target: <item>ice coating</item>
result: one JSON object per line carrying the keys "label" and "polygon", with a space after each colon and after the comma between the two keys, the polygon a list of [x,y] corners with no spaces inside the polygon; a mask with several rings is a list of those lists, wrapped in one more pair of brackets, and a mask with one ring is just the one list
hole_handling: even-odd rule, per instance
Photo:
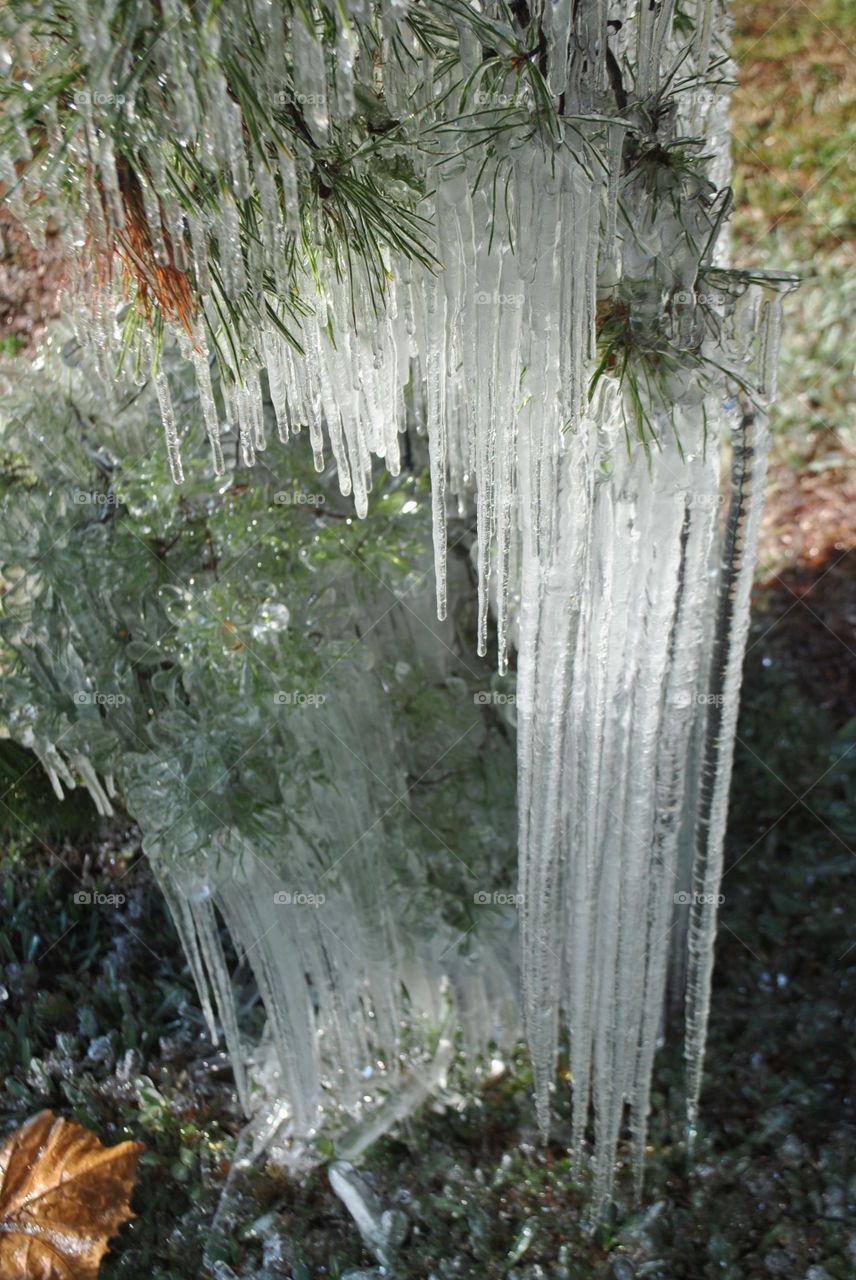
{"label": "ice coating", "polygon": [[[302,133],[291,148],[259,141],[259,120],[237,101],[221,68],[221,28],[209,23],[202,45],[189,15],[173,0],[163,6],[173,38],[156,49],[179,130],[209,172],[227,174],[215,218],[206,207],[180,215],[170,174],[154,153],[139,195],[156,262],[192,261],[197,293],[220,357],[219,395],[248,465],[265,446],[263,369],[281,442],[306,430],[318,471],[332,455],[342,490],[365,515],[375,457],[397,475],[400,433],[423,407],[431,474],[437,616],[445,617],[449,510],[476,513],[479,653],[485,653],[493,620],[500,672],[517,656],[521,1021],[532,1053],[539,1120],[546,1131],[561,1029],[569,1029],[576,1157],[593,1107],[597,1142],[595,1203],[607,1198],[625,1108],[629,1108],[634,1162],[641,1170],[653,1060],[668,984],[684,994],[690,1130],[695,1124],[706,1029],[727,794],[766,447],[763,407],[745,402],[747,379],[764,399],[773,395],[780,308],[775,288],[728,278],[723,195],[728,167],[721,74],[705,78],[713,57],[722,57],[726,17],[706,0],[691,6],[693,29],[685,42],[671,28],[675,6],[543,0],[527,10],[542,39],[530,54],[553,105],[539,105],[535,75],[488,83],[485,50],[503,43],[507,5],[476,5],[483,29],[451,3],[459,72],[469,84],[468,123],[496,127],[511,100],[520,106],[514,129],[495,133],[489,155],[454,120],[461,93],[419,53],[414,6],[347,0],[332,14],[333,46],[324,48],[320,8],[225,3],[223,25],[263,32],[259,100],[302,113]],[[346,1103],[372,1039],[395,1051],[403,963],[395,932],[367,900],[341,921],[376,958],[359,976],[312,922],[277,928],[270,883],[260,871],[213,894],[235,937],[246,942],[298,1123],[312,1124],[323,1066],[313,1027],[321,1020]],[[299,209],[311,156],[348,125],[371,87],[399,114],[402,152],[420,126],[441,142],[419,153],[420,219],[409,224],[433,260],[385,242],[371,260],[322,253]],[[209,898],[199,896],[167,849],[156,852],[201,990],[209,978],[232,1057],[242,1053]],[[113,148],[99,143],[96,108],[83,100],[77,146],[100,158],[85,210],[93,238],[105,247],[123,216]],[[223,470],[218,402],[201,326],[191,352],[217,474]],[[109,51],[108,11],[76,0],[77,31],[87,49]],[[491,996],[462,977],[456,1014],[466,1037],[469,1007],[484,1045]],[[180,441],[166,374],[154,373],[173,476],[181,483]],[[355,841],[381,799],[362,793],[336,821],[343,846]],[[731,431],[732,482],[725,531],[720,532],[720,449]],[[298,307],[291,296],[285,254],[296,254],[305,282]],[[357,35],[372,19],[378,57],[368,59]],[[92,312],[96,343],[107,343],[103,301]],[[318,1015],[301,974],[318,973]],[[226,317],[245,303],[232,346]],[[358,985],[371,990],[369,1029]],[[741,387],[737,417],[722,401]],[[421,957],[432,982],[443,969]],[[437,1015],[436,990],[422,1002]]]}

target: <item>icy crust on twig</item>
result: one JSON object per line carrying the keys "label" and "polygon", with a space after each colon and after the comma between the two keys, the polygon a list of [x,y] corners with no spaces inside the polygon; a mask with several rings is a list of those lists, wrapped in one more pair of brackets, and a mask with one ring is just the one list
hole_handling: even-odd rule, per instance
{"label": "icy crust on twig", "polygon": [[[722,328],[734,329],[753,280],[724,266],[722,229],[728,216],[724,16],[704,0],[676,33],[673,6],[463,3],[267,5],[227,0],[213,22],[176,3],[138,6],[120,40],[112,8],[77,0],[56,19],[81,56],[67,87],[50,93],[60,57],[38,3],[20,3],[26,22],[9,35],[9,63],[34,67],[30,96],[10,91],[9,146],[28,166],[11,185],[10,197],[33,217],[55,203],[70,250],[83,253],[76,314],[102,355],[118,345],[138,380],[154,374],[173,476],[181,483],[180,445],[167,377],[157,369],[163,333],[173,329],[196,372],[216,473],[222,472],[221,417],[237,427],[246,463],[267,446],[262,399],[271,394],[280,441],[306,430],[318,469],[332,453],[343,491],[364,515],[375,457],[397,475],[408,397],[423,415],[430,444],[438,613],[444,616],[446,504],[477,508],[480,653],[486,650],[489,601],[496,601],[499,670],[507,665],[509,609],[520,575],[513,529],[523,502],[542,516],[542,459],[581,423],[595,381],[618,379],[630,441],[656,449],[654,420],[745,375],[743,350],[726,360]],[[117,324],[111,298],[120,277],[135,301]],[[530,493],[519,491],[520,449],[534,449]],[[25,122],[39,114],[45,127],[35,151]]]}
{"label": "icy crust on twig", "polygon": [[[342,1133],[342,1158],[350,1158],[444,1084],[454,1052],[474,1076],[493,1052],[510,1052],[520,1033],[514,871],[514,749],[509,707],[488,720],[470,684],[491,674],[462,654],[455,615],[469,606],[469,577],[459,557],[450,575],[452,618],[435,621],[429,506],[414,482],[389,487],[370,517],[372,544],[361,554],[365,533],[335,499],[329,474],[304,505],[280,478],[261,468],[250,474],[235,460],[234,436],[226,438],[230,476],[211,500],[201,450],[186,450],[185,508],[173,525],[167,467],[149,456],[144,432],[157,410],[154,393],[128,398],[99,383],[85,354],[76,373],[59,362],[81,358],[66,345],[8,394],[0,427],[6,457],[17,460],[0,511],[4,605],[0,627],[6,671],[3,711],[9,733],[38,754],[58,793],[83,783],[103,813],[117,790],[105,773],[114,763],[122,807],[135,818],[183,942],[210,1034],[225,1043],[233,1064],[237,1100],[262,1126],[274,1096],[293,1150],[311,1158],[322,1124],[326,1141]],[[174,381],[177,414],[193,387],[179,369]],[[260,999],[268,1017],[261,1044],[249,1022]],[[289,576],[273,581],[269,575],[290,543]],[[86,442],[76,440],[68,421],[86,422]],[[233,974],[224,921],[240,959]],[[471,814],[470,788],[478,789],[484,809]],[[130,447],[132,459],[116,461],[116,444]],[[332,560],[336,583],[318,569]],[[199,446],[198,405],[192,418]]]}

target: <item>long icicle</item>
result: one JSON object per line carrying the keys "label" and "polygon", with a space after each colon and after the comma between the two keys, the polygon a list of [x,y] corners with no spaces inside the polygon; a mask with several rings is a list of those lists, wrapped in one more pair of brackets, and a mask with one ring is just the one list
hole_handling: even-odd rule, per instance
{"label": "long icicle", "polygon": [[722,873],[723,849],[745,643],[749,625],[749,605],[764,492],[769,436],[765,415],[744,401],[742,413],[732,444],[731,494],[721,555],[715,624],[706,702],[707,713],[700,784],[688,936],[688,969],[685,1002],[685,1056],[687,1064],[687,1118],[690,1147],[696,1132],[713,969],[718,900]]}

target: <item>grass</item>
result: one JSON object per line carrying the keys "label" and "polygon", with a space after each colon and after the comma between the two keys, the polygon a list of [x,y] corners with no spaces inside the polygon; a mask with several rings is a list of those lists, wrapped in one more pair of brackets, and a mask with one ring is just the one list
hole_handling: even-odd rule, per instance
{"label": "grass", "polygon": [[755,6],[744,0],[734,7],[738,26],[733,47],[740,75],[732,109],[735,169],[734,249],[736,265],[797,271],[804,283],[786,302],[778,401],[774,415],[773,500],[784,469],[827,469],[835,482],[856,453],[852,408],[856,385],[851,335],[856,324],[856,11],[847,0],[791,4],[786,0],[765,0]]}
{"label": "grass", "polygon": [[737,162],[735,228],[741,257],[752,255],[752,265],[770,266],[769,255],[781,233],[798,258],[808,261],[814,253],[833,254],[840,248],[851,249],[856,220],[856,186],[853,175],[856,140],[856,11],[847,0],[792,4],[785,0],[765,0],[757,5],[736,5],[737,31],[733,49],[740,73],[732,111],[735,158]]}

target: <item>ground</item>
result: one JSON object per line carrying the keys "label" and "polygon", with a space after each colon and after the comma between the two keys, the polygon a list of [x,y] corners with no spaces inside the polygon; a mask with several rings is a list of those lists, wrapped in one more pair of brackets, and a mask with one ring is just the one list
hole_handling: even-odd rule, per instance
{"label": "ground", "polygon": [[[643,1203],[635,1207],[622,1170],[613,1221],[595,1228],[587,1220],[586,1183],[571,1180],[566,1153],[568,1091],[556,1090],[554,1136],[545,1148],[536,1139],[525,1054],[464,1107],[428,1108],[374,1148],[362,1170],[385,1206],[404,1208],[411,1227],[401,1251],[401,1277],[661,1277],[665,1280],[844,1280],[856,1274],[854,1076],[856,934],[845,904],[854,873],[856,821],[847,805],[856,785],[856,685],[853,427],[848,419],[856,390],[850,334],[856,318],[854,258],[856,121],[856,11],[844,0],[818,4],[742,0],[736,7],[740,86],[735,97],[736,261],[799,270],[804,284],[788,301],[780,396],[737,744],[700,1137],[694,1161],[688,1167],[681,1126],[681,1061],[672,1049],[659,1060]],[[21,763],[11,751],[0,758],[6,806],[20,816],[0,863],[6,907],[1,938],[0,1127],[5,1130],[45,1105],[76,1117],[109,1142],[131,1135],[147,1143],[133,1204],[139,1217],[120,1231],[102,1277],[198,1277],[200,1251],[229,1167],[240,1123],[231,1096],[228,1064],[207,1039],[177,939],[132,827],[116,824],[95,830],[83,803],[35,826],[49,806],[38,770],[6,792]],[[236,1271],[306,1280],[373,1264],[321,1168],[297,1183],[261,1170],[247,1182],[223,1237],[223,1252]],[[32,258],[9,236],[0,285],[5,358],[27,345],[42,319],[21,281],[32,280]],[[73,899],[83,870],[95,888],[123,899],[100,913]],[[43,295],[53,296],[58,273],[50,266]],[[15,297],[27,298],[24,319],[17,318]]]}

